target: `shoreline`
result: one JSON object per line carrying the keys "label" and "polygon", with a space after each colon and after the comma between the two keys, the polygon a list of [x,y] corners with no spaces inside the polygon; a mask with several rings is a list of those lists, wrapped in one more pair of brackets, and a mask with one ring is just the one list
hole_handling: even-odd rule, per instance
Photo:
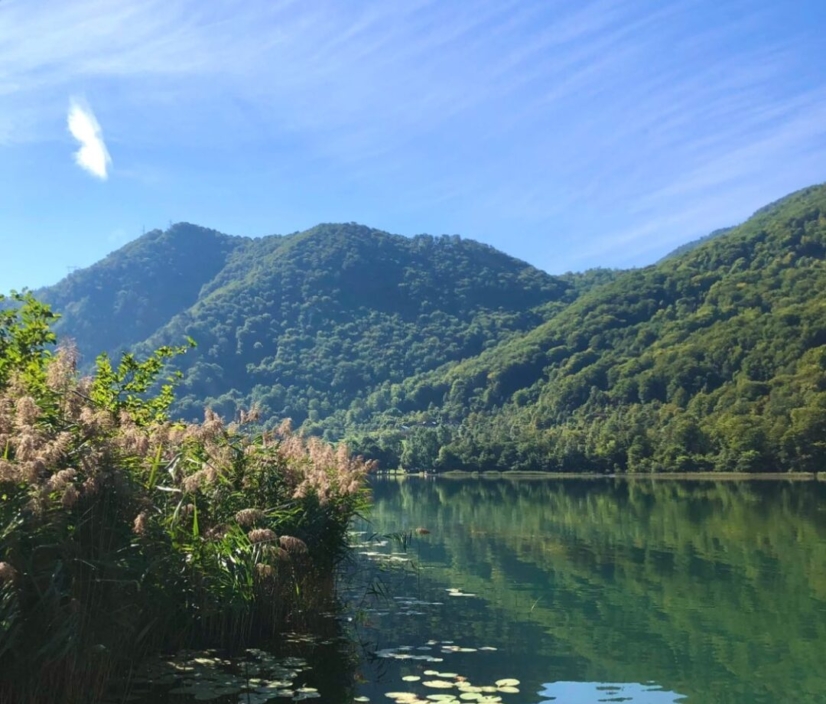
{"label": "shoreline", "polygon": [[507,472],[495,471],[484,472],[460,470],[452,470],[436,473],[398,471],[378,472],[377,476],[392,478],[464,479],[471,478],[477,479],[550,480],[570,479],[577,480],[595,480],[653,481],[668,480],[727,481],[786,481],[791,482],[826,481],[826,473],[798,472],[789,473],[775,472],[760,473],[714,472],[633,473],[629,474],[603,474],[579,472],[562,473],[558,472],[511,471]]}

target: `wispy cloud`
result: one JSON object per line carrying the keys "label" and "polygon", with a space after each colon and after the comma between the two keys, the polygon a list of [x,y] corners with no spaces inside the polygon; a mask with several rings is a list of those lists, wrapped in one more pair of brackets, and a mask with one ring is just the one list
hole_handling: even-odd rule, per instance
{"label": "wispy cloud", "polygon": [[[826,177],[826,76],[821,68],[822,27],[800,18],[823,0],[801,0],[797,14],[774,0],[463,0],[336,1],[252,0],[241,4],[185,0],[0,0],[0,144],[45,143],[62,129],[66,95],[94,93],[96,109],[107,116],[106,137],[118,146],[118,176],[150,171],[155,185],[171,173],[211,181],[240,199],[266,178],[269,192],[304,192],[300,225],[308,225],[338,192],[346,220],[377,216],[377,225],[409,232],[448,230],[478,237],[512,251],[518,233],[525,233],[524,256],[552,267],[628,262],[734,221],[783,192]],[[280,218],[285,209],[258,202],[240,206],[228,205]],[[97,176],[108,171],[98,152]],[[156,185],[149,186],[148,203],[158,198]]]}
{"label": "wispy cloud", "polygon": [[71,99],[67,120],[68,128],[73,137],[79,142],[80,147],[74,155],[76,163],[83,169],[92,175],[105,181],[108,177],[108,168],[111,163],[111,158],[104,141],[101,128],[95,116],[90,107],[77,99]]}

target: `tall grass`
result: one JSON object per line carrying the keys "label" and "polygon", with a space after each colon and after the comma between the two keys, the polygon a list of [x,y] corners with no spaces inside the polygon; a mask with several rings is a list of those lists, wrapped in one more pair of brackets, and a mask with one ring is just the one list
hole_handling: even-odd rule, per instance
{"label": "tall grass", "polygon": [[364,480],[369,464],[315,438],[300,437],[285,424],[275,432],[253,435],[245,431],[253,414],[228,425],[207,409],[203,423],[175,423],[166,418],[170,386],[147,397],[171,351],[163,350],[143,363],[127,355],[116,369],[104,357],[92,378],[79,378],[71,348],[49,353],[48,309],[27,298],[19,308],[0,317],[0,702],[94,701],[103,692],[110,675],[127,667],[145,652],[197,642],[231,647],[293,627],[323,607],[331,596],[334,569],[345,551],[348,520],[366,503]]}

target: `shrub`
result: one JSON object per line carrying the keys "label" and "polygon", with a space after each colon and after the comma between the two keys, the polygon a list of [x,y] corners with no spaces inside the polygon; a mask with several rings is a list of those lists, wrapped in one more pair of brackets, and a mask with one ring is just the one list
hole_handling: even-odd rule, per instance
{"label": "shrub", "polygon": [[202,423],[183,425],[167,418],[174,377],[156,389],[167,358],[184,350],[163,348],[143,362],[126,354],[115,368],[103,355],[92,378],[78,378],[75,353],[68,346],[51,353],[50,310],[24,295],[0,319],[0,674],[0,699],[18,701],[90,701],[90,692],[102,691],[110,671],[150,650],[195,640],[231,647],[246,642],[257,633],[271,634],[300,619],[329,594],[334,568],[345,552],[348,520],[365,504],[364,478],[371,465],[315,438],[299,437],[285,424],[276,432],[254,435],[247,432],[255,414],[245,415],[229,426],[208,409]]}

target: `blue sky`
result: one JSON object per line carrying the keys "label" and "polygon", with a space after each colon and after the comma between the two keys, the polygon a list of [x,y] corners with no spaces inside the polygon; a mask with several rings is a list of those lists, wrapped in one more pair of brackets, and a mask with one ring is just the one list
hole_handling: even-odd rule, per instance
{"label": "blue sky", "polygon": [[288,233],[322,222],[355,221],[404,235],[456,233],[486,242],[553,273],[596,266],[624,267],[649,263],[679,244],[746,218],[753,210],[799,187],[826,180],[826,3],[821,0],[475,0],[300,0],[1,0],[0,5],[0,291],[54,283],[73,266],[87,266],[146,230],[184,220],[242,236]]}

